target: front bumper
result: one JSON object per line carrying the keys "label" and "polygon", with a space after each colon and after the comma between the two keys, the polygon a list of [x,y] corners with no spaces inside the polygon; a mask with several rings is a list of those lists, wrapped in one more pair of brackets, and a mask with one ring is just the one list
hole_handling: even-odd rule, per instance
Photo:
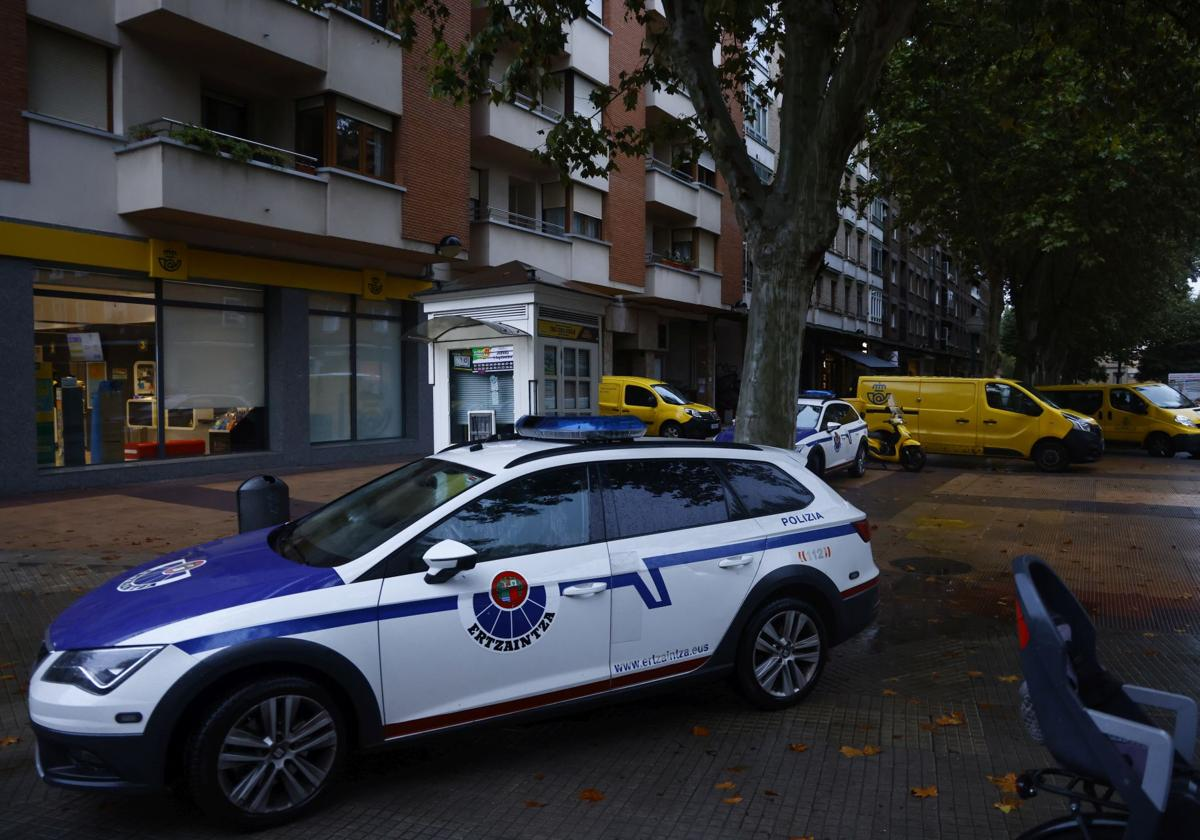
{"label": "front bumper", "polygon": [[835,644],[848,640],[875,622],[880,608],[880,589],[879,585],[882,575],[878,575],[859,590],[854,589],[848,590],[849,595],[843,592],[838,617],[838,629]]}
{"label": "front bumper", "polygon": [[32,723],[36,738],[36,768],[39,776],[47,783],[64,788],[98,790],[151,791],[163,788],[164,776],[161,764],[163,750],[153,748],[146,736],[138,734],[122,735],[102,735],[63,733]]}
{"label": "front bumper", "polygon": [[1095,461],[1101,458],[1104,452],[1104,439],[1101,431],[1087,432],[1080,429],[1073,429],[1063,437],[1063,443],[1067,448],[1071,463],[1085,463]]}
{"label": "front bumper", "polygon": [[1194,454],[1200,453],[1200,433],[1181,433],[1173,436],[1172,441],[1175,452]]}
{"label": "front bumper", "polygon": [[693,439],[704,439],[716,436],[721,430],[719,418],[714,416],[710,418],[691,418],[681,426],[683,437]]}

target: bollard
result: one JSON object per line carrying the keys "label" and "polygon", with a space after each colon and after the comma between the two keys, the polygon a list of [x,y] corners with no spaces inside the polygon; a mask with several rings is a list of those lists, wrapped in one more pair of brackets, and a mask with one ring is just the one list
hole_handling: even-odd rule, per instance
{"label": "bollard", "polygon": [[244,481],[237,490],[237,508],[239,533],[261,529],[286,522],[290,517],[289,489],[285,482],[271,475],[259,475]]}

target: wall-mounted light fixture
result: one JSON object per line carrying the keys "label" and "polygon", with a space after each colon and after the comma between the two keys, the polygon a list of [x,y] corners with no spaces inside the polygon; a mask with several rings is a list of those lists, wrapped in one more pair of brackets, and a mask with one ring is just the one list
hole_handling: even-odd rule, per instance
{"label": "wall-mounted light fixture", "polygon": [[435,247],[435,253],[447,259],[454,259],[462,252],[462,242],[456,235],[448,234],[441,238]]}

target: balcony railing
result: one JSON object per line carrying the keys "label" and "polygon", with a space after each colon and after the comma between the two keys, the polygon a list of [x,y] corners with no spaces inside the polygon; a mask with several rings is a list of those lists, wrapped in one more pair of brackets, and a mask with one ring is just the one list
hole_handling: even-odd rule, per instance
{"label": "balcony railing", "polygon": [[668,163],[649,156],[646,160],[646,169],[649,170],[657,171],[688,183],[694,183],[695,179],[690,173],[674,168]]}
{"label": "balcony railing", "polygon": [[243,162],[255,161],[285,168],[315,173],[317,162],[316,158],[293,151],[224,133],[166,117],[131,127],[127,133],[132,143],[156,137],[165,137],[215,155],[224,156]]}
{"label": "balcony railing", "polygon": [[[563,112],[536,100],[530,95],[518,91],[513,93],[513,104],[523,108],[556,123],[563,119]],[[493,89],[498,90],[502,88],[502,82],[490,78],[490,83]]]}
{"label": "balcony railing", "polygon": [[564,226],[501,209],[492,207],[485,207],[476,209],[474,221],[491,221],[527,229],[534,232],[561,237],[565,235]]}
{"label": "balcony railing", "polygon": [[656,252],[646,252],[646,264],[651,265],[656,264],[691,272],[696,271],[696,266],[689,260],[670,256]]}

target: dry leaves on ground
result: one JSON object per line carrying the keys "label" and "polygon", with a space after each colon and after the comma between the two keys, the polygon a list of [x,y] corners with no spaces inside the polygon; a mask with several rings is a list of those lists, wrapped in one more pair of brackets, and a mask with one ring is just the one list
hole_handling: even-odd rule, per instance
{"label": "dry leaves on ground", "polygon": [[925,787],[914,787],[910,788],[910,792],[913,797],[919,799],[936,798],[938,795],[938,789],[936,785],[932,785]]}
{"label": "dry leaves on ground", "polygon": [[897,696],[898,693],[894,690],[890,689],[883,689],[882,696],[886,697],[893,696]]}
{"label": "dry leaves on ground", "polygon": [[598,790],[593,788],[588,788],[581,791],[579,798],[584,801],[592,802],[596,802],[604,800],[604,794]]}
{"label": "dry leaves on ground", "polygon": [[699,737],[706,737],[710,735],[710,731],[707,727],[696,725],[692,729],[692,735]]}
{"label": "dry leaves on ground", "polygon": [[724,781],[714,785],[715,789],[722,790],[731,790],[736,787],[735,783],[731,781]]}
{"label": "dry leaves on ground", "polygon": [[992,803],[992,807],[1006,814],[1010,813],[1020,807],[1021,800],[1011,797],[1003,797],[1000,801]]}
{"label": "dry leaves on ground", "polygon": [[976,670],[968,670],[966,673],[969,678],[977,678],[983,676],[983,672]]}
{"label": "dry leaves on ground", "polygon": [[771,789],[764,789],[764,795],[770,797],[777,797],[780,795],[778,792]]}
{"label": "dry leaves on ground", "polygon": [[523,805],[527,808],[542,808],[546,806],[546,803],[533,800],[526,800]]}
{"label": "dry leaves on ground", "polygon": [[746,765],[738,765],[725,768],[726,772],[735,773],[741,773],[748,769]]}
{"label": "dry leaves on ground", "polygon": [[932,723],[927,722],[919,724],[919,728],[924,731],[929,732],[936,732],[938,727]]}
{"label": "dry leaves on ground", "polygon": [[1017,774],[1011,772],[1003,776],[998,776],[986,775],[987,780],[998,788],[1003,793],[1012,794],[1016,794],[1017,790],[1016,786],[1017,780]]}
{"label": "dry leaves on ground", "polygon": [[1003,675],[996,678],[1000,681],[1007,683],[1015,683],[1020,681],[1021,679],[1020,675]]}
{"label": "dry leaves on ground", "polygon": [[743,797],[739,795],[734,795],[736,796],[727,797],[721,800],[725,804],[734,805],[739,803],[743,801]]}
{"label": "dry leaves on ground", "polygon": [[788,749],[793,752],[802,753],[808,750],[809,746],[804,743],[791,743],[788,745]]}
{"label": "dry leaves on ground", "polygon": [[873,745],[865,745],[862,749],[849,746],[843,746],[838,750],[842,755],[848,758],[867,756],[873,756],[882,752],[881,747]]}
{"label": "dry leaves on ground", "polygon": [[20,740],[20,738],[15,736],[7,736],[3,737],[0,737],[0,747],[5,747],[17,744]]}
{"label": "dry leaves on ground", "polygon": [[802,836],[793,836],[788,839],[790,840],[815,840],[815,835],[804,835]]}
{"label": "dry leaves on ground", "polygon": [[939,726],[962,726],[965,722],[965,716],[963,712],[955,711],[947,715],[942,715],[935,719],[934,723]]}
{"label": "dry leaves on ground", "polygon": [[11,674],[0,674],[0,680],[14,680],[15,676]]}

